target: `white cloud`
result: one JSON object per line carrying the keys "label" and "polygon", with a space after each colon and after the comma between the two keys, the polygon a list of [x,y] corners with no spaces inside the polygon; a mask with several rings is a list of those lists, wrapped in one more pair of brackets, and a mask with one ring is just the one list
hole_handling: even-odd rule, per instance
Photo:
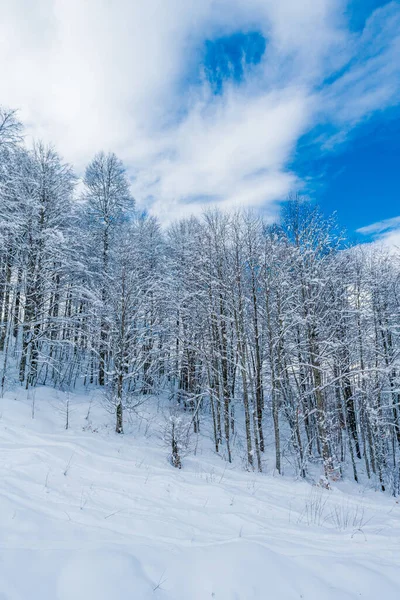
{"label": "white cloud", "polygon": [[374,242],[381,244],[391,249],[396,251],[400,250],[400,216],[389,219],[387,219],[359,228],[357,232],[367,236],[372,236]]}
{"label": "white cloud", "polygon": [[331,109],[330,113],[336,122],[345,127],[351,127],[377,109],[383,109],[400,102],[400,5],[396,2],[385,6],[375,11],[368,20],[362,33],[349,41],[352,52],[350,68],[328,88],[323,95],[325,107]]}
{"label": "white cloud", "polygon": [[[287,169],[300,136],[322,120],[346,131],[378,108],[382,109],[398,101],[399,86],[398,64],[400,8],[396,2],[374,13],[361,36],[348,33],[343,15],[345,3],[332,0],[113,0],[4,0],[0,25],[1,103],[20,109],[30,135],[54,142],[66,159],[74,163],[80,172],[97,149],[114,150],[128,164],[137,201],[167,221],[176,216],[196,212],[212,201],[222,207],[242,204],[275,210],[274,203],[298,184],[296,175]],[[263,62],[249,73],[241,86],[226,86],[222,96],[211,95],[206,83],[191,87],[182,83],[191,69],[198,69],[204,40],[238,31],[260,30],[268,40]],[[325,78],[347,65],[342,75],[329,85]]]}
{"label": "white cloud", "polygon": [[357,232],[366,235],[376,234],[380,234],[384,233],[400,228],[400,216],[392,218],[376,222],[367,226],[362,227],[357,230]]}
{"label": "white cloud", "polygon": [[398,230],[394,230],[383,235],[381,237],[378,241],[390,249],[394,252],[398,253],[400,250],[400,228],[396,229]]}

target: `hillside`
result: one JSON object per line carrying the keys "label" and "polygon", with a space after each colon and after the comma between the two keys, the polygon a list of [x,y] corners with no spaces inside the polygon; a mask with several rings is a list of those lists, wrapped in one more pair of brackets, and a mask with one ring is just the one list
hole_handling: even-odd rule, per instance
{"label": "hillside", "polygon": [[377,600],[398,600],[400,589],[400,504],[392,497],[355,484],[341,483],[327,491],[291,478],[245,472],[237,465],[229,465],[210,450],[207,438],[199,436],[195,453],[184,458],[182,470],[175,469],[167,462],[167,451],[161,439],[162,418],[159,413],[147,414],[145,405],[120,437],[113,432],[113,420],[94,396],[71,396],[69,429],[65,431],[65,415],[54,408],[61,403],[55,391],[38,387],[35,398],[35,414],[32,420],[32,400],[23,393],[10,393],[1,400],[0,437],[0,596],[1,600],[218,600]]}

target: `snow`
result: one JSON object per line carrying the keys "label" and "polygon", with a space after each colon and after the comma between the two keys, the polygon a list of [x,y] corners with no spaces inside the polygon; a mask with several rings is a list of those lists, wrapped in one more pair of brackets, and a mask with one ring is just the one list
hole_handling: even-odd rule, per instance
{"label": "snow", "polygon": [[71,396],[70,428],[65,430],[65,415],[54,407],[60,406],[60,397],[50,389],[38,388],[35,395],[35,414],[32,420],[31,398],[27,399],[26,392],[10,393],[1,400],[0,440],[0,600],[209,600],[356,600],[397,600],[400,596],[400,506],[395,498],[355,484],[337,484],[328,492],[303,481],[269,475],[244,472],[237,466],[231,466],[210,451],[205,440],[199,440],[197,454],[184,457],[182,470],[174,469],[167,461],[167,451],[161,442],[156,412],[149,414],[146,428],[137,416],[123,437],[114,434],[112,418],[97,401],[86,395]]}

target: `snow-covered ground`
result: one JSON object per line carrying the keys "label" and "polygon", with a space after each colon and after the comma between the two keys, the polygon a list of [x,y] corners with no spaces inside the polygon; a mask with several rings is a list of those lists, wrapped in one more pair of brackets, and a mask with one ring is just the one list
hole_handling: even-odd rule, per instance
{"label": "snow-covered ground", "polygon": [[158,431],[156,414],[132,428],[132,432],[120,437],[113,432],[112,418],[98,402],[92,402],[88,419],[89,396],[74,396],[71,400],[70,428],[65,430],[65,415],[55,407],[61,404],[54,391],[38,388],[35,398],[35,416],[32,420],[31,399],[11,393],[1,400],[0,437],[0,600],[8,600],[238,600],[380,600],[400,599],[400,503],[390,496],[347,483],[327,492],[302,481],[244,472],[202,448],[201,439],[195,456],[186,456],[181,472],[169,465]]}

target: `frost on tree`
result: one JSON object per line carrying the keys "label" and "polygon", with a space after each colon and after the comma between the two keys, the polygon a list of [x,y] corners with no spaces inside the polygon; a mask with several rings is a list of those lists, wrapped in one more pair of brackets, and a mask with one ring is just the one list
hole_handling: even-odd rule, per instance
{"label": "frost on tree", "polygon": [[115,419],[115,431],[123,434],[125,414],[143,401],[156,402],[160,394],[168,398],[175,417],[170,453],[177,466],[181,465],[176,429],[181,417],[195,435],[211,430],[214,450],[229,462],[244,460],[246,469],[269,470],[268,448],[273,452],[273,468],[282,475],[289,466],[301,477],[323,477],[326,484],[347,474],[359,481],[363,472],[382,489],[399,492],[400,411],[399,350],[399,258],[376,246],[350,247],[333,218],[324,218],[316,206],[295,196],[286,202],[280,223],[266,226],[261,217],[245,211],[228,212],[208,211],[199,217],[180,220],[162,230],[154,218],[137,213],[124,166],[114,154],[98,153],[87,167],[79,196],[72,167],[64,162],[54,148],[37,143],[31,151],[22,144],[22,127],[14,111],[0,108],[0,368],[1,392],[18,383],[33,392],[38,385],[50,385],[66,393],[78,386],[99,386]]}

